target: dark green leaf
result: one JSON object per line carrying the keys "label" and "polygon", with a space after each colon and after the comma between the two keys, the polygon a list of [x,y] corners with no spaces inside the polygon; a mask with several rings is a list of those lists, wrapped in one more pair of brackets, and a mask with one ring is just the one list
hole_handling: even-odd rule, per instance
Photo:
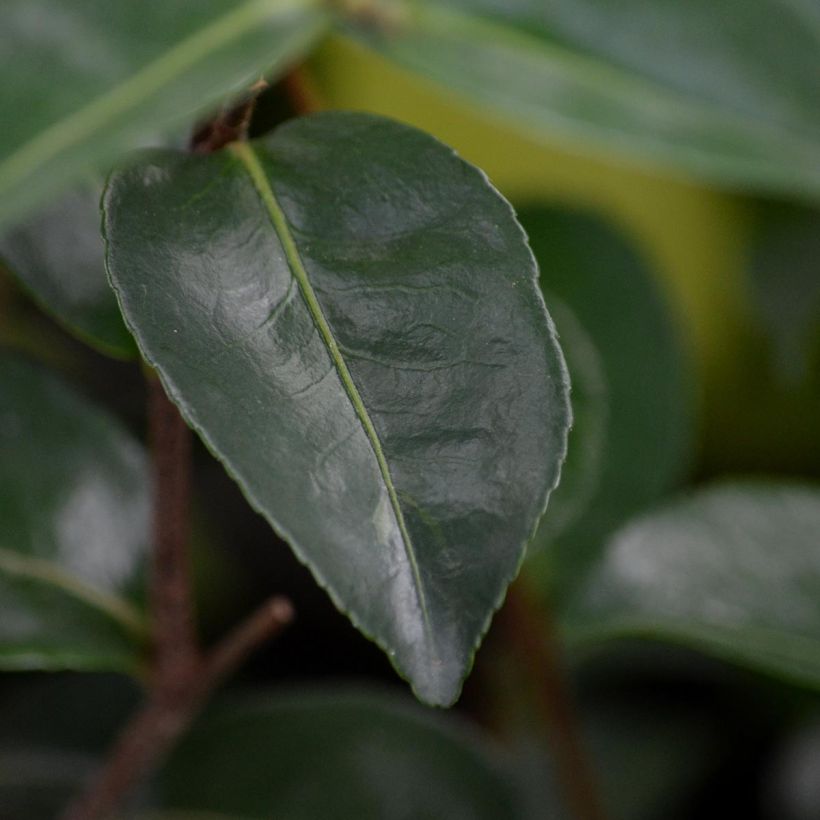
{"label": "dark green leaf", "polygon": [[637,636],[677,642],[805,684],[820,686],[820,552],[817,548],[820,529],[820,491],[812,486],[747,483],[716,485],[630,523],[609,540],[605,557],[564,613],[566,631],[572,640],[598,640],[621,636]]}
{"label": "dark green leaf", "polygon": [[820,42],[820,14],[813,0],[695,0],[683,3],[648,0],[554,0],[401,0],[367,5],[359,17],[352,13],[349,31],[390,58],[524,124],[570,140],[606,148],[639,161],[667,165],[727,183],[761,187],[815,197],[820,195],[820,73],[816,64]]}
{"label": "dark green leaf", "polygon": [[[687,467],[692,445],[692,388],[682,348],[668,306],[644,263],[618,233],[596,217],[544,207],[531,207],[519,212],[542,272],[540,282],[546,294],[554,294],[569,306],[599,355],[602,372],[598,378],[590,371],[590,358],[572,338],[578,331],[556,314],[559,332],[566,335],[575,351],[568,357],[573,386],[584,386],[574,400],[581,425],[571,443],[575,451],[590,445],[588,440],[598,436],[598,468],[591,453],[581,465],[596,486],[582,490],[587,502],[574,524],[561,534],[552,529],[549,516],[545,517],[534,540],[532,572],[545,574],[559,593],[566,593],[586,572],[600,553],[604,538],[618,524],[654,500],[681,479]],[[603,435],[594,429],[602,424]],[[593,383],[602,377],[603,385]]]}
{"label": "dark green leaf", "polygon": [[793,388],[820,373],[820,251],[820,211],[766,202],[759,207],[749,263],[749,272],[752,293],[774,348],[773,367],[782,385]]}
{"label": "dark green leaf", "polygon": [[142,614],[126,596],[137,582],[147,539],[148,513],[146,467],[142,450],[112,419],[83,400],[46,371],[5,357],[0,360],[0,566],[0,669],[109,669],[135,671],[145,630]]}
{"label": "dark green leaf", "polygon": [[599,487],[607,443],[608,405],[608,393],[602,359],[591,338],[565,303],[543,288],[545,297],[550,306],[571,376],[571,401],[573,421],[566,460],[561,471],[561,481],[550,500],[549,515],[543,518],[533,543],[534,550],[553,542],[592,512],[589,508]]}
{"label": "dark green leaf", "polygon": [[166,768],[164,804],[181,809],[215,811],[250,818],[287,818],[291,820],[404,820],[408,818],[440,818],[472,820],[495,820],[519,816],[510,783],[487,746],[451,719],[447,720],[396,698],[373,694],[317,692],[297,695],[262,696],[217,707],[196,725]]}
{"label": "dark green leaf", "polygon": [[131,358],[137,353],[134,342],[124,325],[113,293],[107,281],[104,265],[104,252],[100,229],[99,204],[101,185],[88,184],[73,191],[11,230],[0,239],[0,256],[41,305],[72,332],[104,352],[122,358]]}
{"label": "dark green leaf", "polygon": [[132,3],[113,0],[72,0],[71,4],[49,0],[5,0],[0,29],[0,73],[6,79],[0,88],[0,108],[3,124],[0,134],[0,224],[21,216],[82,175],[85,170],[109,165],[120,153],[173,122],[190,120],[200,111],[254,81],[264,71],[277,72],[305,51],[321,31],[326,18],[314,0],[205,0],[187,4],[153,0]]}
{"label": "dark green leaf", "polygon": [[357,626],[377,641],[425,701],[452,703],[490,618],[515,572],[564,459],[568,413],[565,368],[535,281],[535,264],[511,209],[481,173],[429,136],[397,123],[366,115],[326,114],[291,122],[267,140],[203,158],[170,152],[147,153],[138,166],[114,175],[105,196],[108,265],[127,323],[184,414],[239,482],[250,500],[288,541]]}
{"label": "dark green leaf", "polygon": [[0,693],[0,820],[54,820],[99,766],[104,752],[140,701],[138,687],[131,678],[101,674],[52,674],[44,676],[7,677]]}

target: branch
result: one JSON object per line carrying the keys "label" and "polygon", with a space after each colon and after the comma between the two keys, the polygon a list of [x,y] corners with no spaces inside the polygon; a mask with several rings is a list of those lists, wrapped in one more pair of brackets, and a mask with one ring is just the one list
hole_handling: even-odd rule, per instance
{"label": "branch", "polygon": [[231,633],[203,660],[190,670],[187,678],[171,681],[169,687],[157,686],[146,704],[125,727],[109,755],[106,763],[86,792],[63,814],[63,820],[100,820],[109,816],[138,783],[156,770],[205,705],[215,689],[256,648],[279,633],[293,618],[293,608],[288,600],[276,597],[267,602]]}
{"label": "branch", "polygon": [[571,815],[577,820],[605,820],[606,816],[602,807],[591,763],[587,755],[570,682],[567,675],[564,657],[551,612],[537,603],[534,596],[520,580],[510,588],[505,605],[501,613],[507,639],[516,656],[520,659],[522,668],[531,678],[536,700],[535,707],[541,722],[548,729],[559,782]]}

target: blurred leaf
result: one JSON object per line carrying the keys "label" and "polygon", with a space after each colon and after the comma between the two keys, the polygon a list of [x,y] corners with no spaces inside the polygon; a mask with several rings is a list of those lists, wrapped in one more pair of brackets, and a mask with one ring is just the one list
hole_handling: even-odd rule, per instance
{"label": "blurred leaf", "polygon": [[[693,710],[670,704],[663,707],[614,702],[607,704],[584,704],[582,712],[586,750],[592,762],[607,818],[611,820],[654,820],[682,816],[678,811],[691,792],[718,763],[719,729]],[[514,770],[521,793],[528,798],[528,809],[525,816],[535,820],[544,816],[543,807],[550,804],[557,788],[554,755],[543,738],[535,737],[531,723],[514,739]]]}
{"label": "blurred leaf", "polygon": [[496,820],[520,816],[509,778],[485,744],[455,721],[387,695],[331,691],[258,697],[216,707],[195,725],[165,769],[165,804],[184,810],[208,810],[254,818],[298,820],[407,820],[426,817],[453,820]]}
{"label": "blurred leaf", "polygon": [[806,685],[820,686],[820,552],[817,548],[820,529],[820,490],[811,486],[748,482],[713,486],[631,522],[610,539],[604,558],[563,613],[565,632],[572,643],[632,636],[675,642]]}
{"label": "blurred leaf", "polygon": [[820,193],[820,82],[816,59],[820,42],[820,17],[815,0],[695,0],[684,4],[651,0],[550,0],[393,0],[373,3],[350,15],[348,32],[399,63],[528,126],[564,136],[575,147],[581,142],[607,149],[641,162],[666,165],[725,183],[763,188],[817,197]]}
{"label": "blurred leaf", "polygon": [[46,371],[13,359],[0,357],[0,583],[0,669],[104,669],[135,671],[146,627],[142,615],[128,598],[139,577],[148,536],[148,492],[144,454],[138,446],[113,419],[81,398]]}
{"label": "blurred leaf", "polygon": [[592,500],[600,483],[606,444],[608,413],[608,395],[601,357],[588,334],[567,305],[546,289],[542,288],[554,319],[571,378],[572,429],[569,436],[567,456],[561,471],[561,479],[550,500],[549,513],[540,522],[536,538],[532,544],[533,550],[552,542],[587,515]]}
{"label": "blurred leaf", "polygon": [[775,366],[777,374],[786,385],[796,386],[820,371],[820,212],[806,208],[767,203],[759,207],[758,222],[752,245],[749,272],[753,295],[766,328],[775,346]]}
{"label": "blurred leaf", "polygon": [[139,164],[113,176],[105,196],[107,262],[126,320],[181,410],[239,482],[251,502],[288,541],[355,624],[382,647],[422,700],[444,705],[455,701],[477,645],[517,568],[563,461],[569,417],[565,366],[535,281],[535,264],[511,209],[481,173],[427,134],[371,115],[336,113],[293,120],[269,139],[208,156],[152,151]]}
{"label": "blurred leaf", "polygon": [[[601,450],[597,469],[587,457],[585,467],[596,481],[594,492],[585,491],[587,502],[571,529],[556,534],[546,516],[533,542],[531,572],[544,574],[559,594],[565,594],[583,577],[600,553],[605,536],[617,525],[664,493],[682,478],[688,466],[693,436],[691,383],[683,351],[670,311],[644,263],[620,235],[597,217],[542,206],[521,208],[518,213],[540,266],[542,289],[567,303],[590,340],[586,348],[597,351],[603,373],[593,377],[588,356],[572,337],[578,333],[557,314],[559,333],[567,333],[573,351],[568,360],[573,387],[588,384],[575,398],[581,426],[570,444],[576,449],[593,445]],[[602,378],[606,392],[594,384],[595,378]],[[595,432],[595,426],[603,426],[603,433]]]}
{"label": "blurred leaf", "polygon": [[816,820],[820,815],[820,779],[816,776],[820,765],[820,718],[815,714],[812,718],[789,734],[776,750],[767,779],[764,783],[763,797],[769,811],[765,816],[781,820]]}
{"label": "blurred leaf", "polygon": [[147,136],[176,121],[190,120],[199,112],[256,80],[263,71],[278,72],[309,48],[323,28],[324,17],[315,0],[203,0],[187,4],[155,0],[132,3],[108,0],[73,0],[69,4],[48,0],[5,0],[0,31],[0,72],[7,79],[0,88],[0,110],[3,114],[3,128],[0,132],[0,224],[21,217],[91,168],[103,168]]}
{"label": "blurred leaf", "polygon": [[130,678],[96,674],[92,675],[51,675],[41,678],[27,675],[0,693],[0,820],[53,820],[99,764],[100,755],[110,743],[139,700],[137,687]]}
{"label": "blurred leaf", "polygon": [[6,233],[0,240],[0,256],[41,305],[69,330],[101,351],[120,358],[132,358],[137,354],[136,347],[122,320],[115,297],[106,279],[103,242],[101,237],[99,204],[101,185],[88,184],[77,188]]}

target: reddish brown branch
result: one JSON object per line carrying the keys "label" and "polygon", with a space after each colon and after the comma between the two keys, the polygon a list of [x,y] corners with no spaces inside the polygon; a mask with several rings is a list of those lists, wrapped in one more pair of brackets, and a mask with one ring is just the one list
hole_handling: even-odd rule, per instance
{"label": "reddish brown branch", "polygon": [[109,755],[106,763],[86,792],[63,814],[63,820],[100,820],[109,816],[138,783],[155,771],[201,710],[216,687],[258,646],[273,637],[294,618],[291,604],[284,598],[272,598],[231,633],[198,665],[190,668],[187,677],[169,681],[155,687],[145,705],[125,727]]}
{"label": "reddish brown branch", "polygon": [[541,724],[548,729],[559,783],[564,795],[569,812],[576,820],[604,820],[605,816],[592,766],[586,751],[571,685],[567,675],[563,653],[551,613],[541,604],[520,579],[510,590],[502,614],[506,636],[515,654],[532,679],[535,702],[534,706]]}
{"label": "reddish brown branch", "polygon": [[148,381],[149,397],[149,438],[153,460],[154,479],[153,496],[154,510],[150,584],[149,589],[151,614],[153,619],[154,655],[153,672],[156,685],[166,687],[170,681],[185,680],[200,661],[194,622],[194,609],[189,556],[190,462],[191,439],[189,430],[176,408],[167,397],[158,377],[150,376]]}

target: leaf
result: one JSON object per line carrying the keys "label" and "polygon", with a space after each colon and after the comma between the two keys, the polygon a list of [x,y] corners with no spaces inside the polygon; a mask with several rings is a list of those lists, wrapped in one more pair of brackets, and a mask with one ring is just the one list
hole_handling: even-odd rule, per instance
{"label": "leaf", "polygon": [[104,674],[50,674],[46,676],[28,675],[5,680],[0,695],[0,820],[54,820],[100,766],[104,753],[140,702],[139,688],[131,678]]}
{"label": "leaf", "polygon": [[816,605],[820,583],[820,553],[817,548],[820,529],[820,490],[811,486],[755,482],[715,485],[631,522],[610,539],[604,559],[564,613],[566,633],[572,642],[635,636],[675,642],[806,685],[820,686],[820,611]]}
{"label": "leaf", "polygon": [[144,617],[128,597],[138,581],[148,537],[148,493],[144,453],[114,420],[82,399],[46,371],[13,359],[0,357],[0,520],[4,523],[0,532],[0,669],[71,669],[136,671],[146,632]]}
{"label": "leaf", "polygon": [[287,818],[291,820],[390,820],[402,818],[445,817],[451,820],[495,820],[519,816],[509,779],[486,744],[453,720],[434,715],[394,697],[341,691],[317,691],[304,694],[266,695],[220,704],[197,723],[173,756],[164,773],[164,804],[177,809],[211,811],[251,818]]}
{"label": "leaf", "polygon": [[820,81],[816,57],[820,41],[820,17],[812,0],[701,0],[680,4],[650,0],[553,0],[547,4],[524,0],[403,0],[368,4],[365,10],[349,12],[347,32],[395,61],[507,117],[571,143],[605,149],[641,163],[667,166],[723,183],[814,197],[820,195]]}
{"label": "leaf", "polygon": [[777,203],[759,204],[748,269],[753,299],[774,347],[773,368],[784,387],[794,389],[817,374],[820,367],[820,278],[816,261],[820,252],[820,211]]}
{"label": "leaf", "polygon": [[519,214],[542,272],[541,285],[545,293],[564,301],[590,339],[586,346],[598,354],[601,373],[596,377],[589,371],[589,356],[572,337],[578,332],[557,313],[558,330],[573,342],[569,365],[573,385],[590,385],[574,397],[576,412],[582,425],[570,442],[575,451],[590,445],[599,447],[597,468],[590,454],[583,467],[595,486],[584,490],[586,501],[569,530],[556,533],[548,516],[543,519],[531,549],[530,572],[542,575],[544,582],[560,595],[567,594],[596,562],[606,536],[623,521],[655,500],[684,477],[693,447],[693,391],[688,366],[671,312],[645,263],[621,235],[598,217],[541,206],[521,207]]}
{"label": "leaf", "polygon": [[536,266],[511,209],[482,174],[435,140],[409,127],[368,115],[331,113],[290,122],[268,139],[206,157],[167,152],[147,153],[136,167],[114,174],[104,197],[107,263],[127,323],[182,412],[241,485],[250,501],[287,540],[342,610],[383,648],[422,699],[441,705],[454,701],[476,648],[518,565],[564,459],[568,413],[564,363],[535,282]]}
{"label": "leaf", "polygon": [[87,184],[73,190],[5,234],[0,240],[0,256],[40,304],[70,331],[102,351],[120,358],[133,358],[136,354],[136,347],[122,320],[115,297],[107,281],[104,265],[104,250],[100,230],[99,204],[101,185]]}
{"label": "leaf", "polygon": [[542,288],[557,328],[571,377],[571,402],[573,422],[569,437],[567,456],[561,471],[561,481],[550,500],[550,514],[542,519],[531,547],[535,549],[554,541],[590,513],[590,506],[599,487],[606,444],[608,417],[608,393],[601,356],[589,335],[566,304],[549,292],[547,288]]}
{"label": "leaf", "polygon": [[4,126],[0,134],[0,225],[22,217],[91,169],[107,167],[123,152],[164,127],[186,120],[256,80],[263,71],[276,73],[307,50],[324,28],[325,17],[314,0],[205,0],[185,5],[159,0],[130,3],[107,0],[74,0],[69,4],[48,0],[5,0],[0,31],[0,72],[7,80],[0,89],[0,105]]}

